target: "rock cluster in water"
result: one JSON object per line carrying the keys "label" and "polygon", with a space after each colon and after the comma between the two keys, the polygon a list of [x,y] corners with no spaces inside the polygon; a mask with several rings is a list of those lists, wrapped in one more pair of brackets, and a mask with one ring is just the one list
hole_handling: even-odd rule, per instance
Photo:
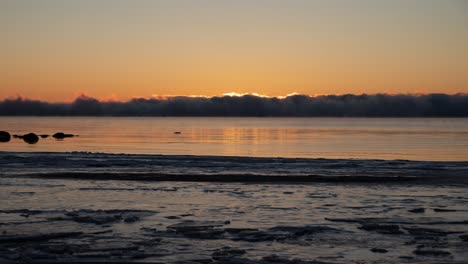
{"label": "rock cluster in water", "polygon": [[[42,138],[44,139],[49,137],[49,135],[48,134],[44,134],[38,135],[32,132],[27,134],[21,135],[14,135],[12,136],[9,132],[4,131],[0,131],[0,142],[9,142],[13,136],[13,139],[14,138],[23,139],[23,141],[29,144],[34,144],[38,143],[39,139]],[[71,134],[67,134],[62,132],[58,132],[51,136],[58,140],[62,140],[66,138],[69,138],[74,137],[77,135]]]}
{"label": "rock cluster in water", "polygon": [[73,137],[76,135],[70,134],[66,134],[62,132],[58,132],[56,133],[51,137],[54,137],[56,139],[61,139]]}
{"label": "rock cluster in water", "polygon": [[11,140],[11,136],[8,132],[4,131],[0,131],[0,142],[9,142]]}

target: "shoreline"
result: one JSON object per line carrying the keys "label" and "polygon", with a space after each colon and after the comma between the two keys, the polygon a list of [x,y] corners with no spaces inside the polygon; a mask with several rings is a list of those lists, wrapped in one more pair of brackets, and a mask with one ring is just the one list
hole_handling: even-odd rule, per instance
{"label": "shoreline", "polygon": [[69,173],[25,174],[12,176],[12,175],[1,177],[18,178],[62,179],[71,180],[97,180],[136,181],[159,182],[208,182],[231,183],[259,183],[296,184],[319,183],[344,183],[348,184],[355,183],[360,183],[364,184],[369,183],[392,183],[396,184],[401,183],[426,184],[426,185],[435,184],[468,184],[468,178],[450,177],[439,178],[435,176],[392,176],[388,177],[384,176],[332,176],[300,175],[274,176],[260,175],[238,174],[197,175],[178,175],[147,173],[95,173],[91,172],[87,173],[71,172]]}
{"label": "shoreline", "polygon": [[224,182],[269,183],[396,183],[431,184],[468,183],[468,162],[418,161],[399,160],[329,159],[242,157],[216,156],[115,154],[80,152],[0,152],[0,177],[20,177],[50,179],[113,180],[148,181]]}
{"label": "shoreline", "polygon": [[51,155],[96,155],[122,157],[130,156],[139,157],[167,158],[182,159],[220,159],[243,160],[251,160],[255,161],[270,160],[280,160],[293,162],[302,161],[366,161],[389,162],[404,162],[421,163],[425,162],[430,163],[447,163],[456,164],[458,163],[468,165],[468,160],[431,160],[403,159],[365,158],[337,158],[315,157],[293,157],[271,156],[249,156],[227,155],[209,155],[187,154],[164,154],[158,153],[154,154],[144,153],[101,152],[97,151],[96,152],[90,151],[4,151],[0,150],[0,157],[11,154],[14,155],[46,154]]}

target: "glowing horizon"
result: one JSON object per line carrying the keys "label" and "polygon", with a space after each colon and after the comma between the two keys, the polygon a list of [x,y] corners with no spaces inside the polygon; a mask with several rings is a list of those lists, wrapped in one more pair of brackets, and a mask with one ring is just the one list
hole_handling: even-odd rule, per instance
{"label": "glowing horizon", "polygon": [[158,1],[92,0],[74,1],[44,0],[2,0],[0,4],[0,57],[0,98],[11,98],[19,95],[50,102],[70,101],[82,94],[95,98],[122,101],[136,97],[165,96],[218,96],[232,90],[233,94],[256,94],[260,96],[278,97],[294,93],[309,95],[332,94],[386,94],[468,93],[468,2],[454,0],[374,1],[370,0],[340,1],[271,0],[207,1]]}
{"label": "glowing horizon", "polygon": [[90,94],[80,93],[73,96],[75,97],[69,97],[65,100],[52,101],[16,94],[18,95],[0,98],[0,102],[10,100],[38,101],[48,103],[70,103],[79,99],[92,100],[96,100],[100,102],[122,102],[120,103],[128,102],[135,99],[140,99],[149,100],[153,99],[158,100],[164,100],[178,98],[203,98],[208,99],[218,97],[236,97],[251,96],[261,98],[271,99],[275,98],[280,99],[284,99],[293,96],[304,96],[312,98],[349,95],[356,96],[365,96],[363,95],[372,96],[378,95],[391,96],[411,96],[415,97],[419,96],[438,95],[454,96],[459,95],[467,95],[468,93],[459,92],[455,93],[418,93],[420,92],[412,93],[364,93],[354,94],[350,93],[340,94],[303,94],[294,92],[284,95],[267,95],[255,93],[246,93],[229,92],[215,95],[155,95],[155,94],[148,96],[133,96],[128,98],[106,97],[102,98],[89,95]]}

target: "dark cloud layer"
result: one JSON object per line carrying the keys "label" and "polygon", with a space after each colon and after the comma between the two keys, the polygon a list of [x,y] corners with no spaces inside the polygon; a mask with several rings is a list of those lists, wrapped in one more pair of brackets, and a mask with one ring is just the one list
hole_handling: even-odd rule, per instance
{"label": "dark cloud layer", "polygon": [[299,117],[312,116],[335,117],[468,117],[468,94],[462,94],[451,95],[443,94],[411,95],[389,95],[385,94],[367,95],[349,95],[331,95],[312,97],[304,95],[294,95],[283,98],[270,98],[248,95],[237,97],[227,96],[206,98],[202,97],[173,97],[166,99],[135,99],[125,102],[109,102],[99,101],[93,98],[82,96],[71,103],[51,103],[21,98],[0,100],[0,115],[7,116],[260,116],[294,116]]}

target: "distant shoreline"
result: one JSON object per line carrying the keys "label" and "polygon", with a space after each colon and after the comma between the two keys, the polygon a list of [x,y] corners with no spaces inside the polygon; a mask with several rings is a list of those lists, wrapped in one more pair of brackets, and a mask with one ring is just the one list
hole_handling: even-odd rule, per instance
{"label": "distant shoreline", "polygon": [[266,97],[255,95],[200,97],[178,96],[163,98],[138,98],[127,101],[103,101],[87,96],[80,96],[72,102],[53,103],[20,97],[13,99],[5,99],[0,101],[0,116],[130,116],[217,117],[468,117],[468,94],[398,94],[394,95],[388,94],[357,95],[353,94],[312,96],[296,94],[283,97]]}

